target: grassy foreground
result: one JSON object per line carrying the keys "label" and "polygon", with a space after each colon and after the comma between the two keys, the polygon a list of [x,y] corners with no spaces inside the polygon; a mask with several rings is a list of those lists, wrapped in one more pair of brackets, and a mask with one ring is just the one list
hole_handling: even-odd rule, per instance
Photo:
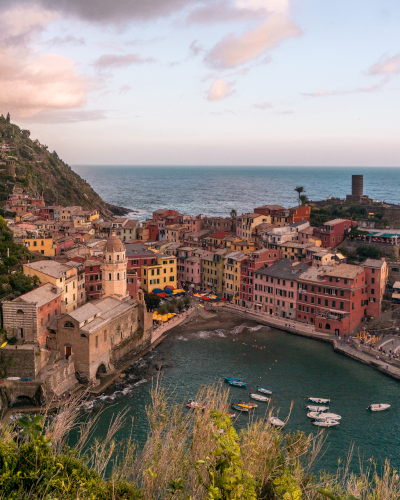
{"label": "grassy foreground", "polygon": [[[143,449],[137,450],[133,437],[118,445],[114,439],[117,432],[126,425],[125,414],[119,414],[110,423],[108,432],[102,441],[93,440],[92,436],[101,413],[83,422],[80,420],[79,399],[68,401],[57,418],[50,422],[41,416],[21,419],[17,428],[3,427],[0,442],[0,498],[62,500],[72,499],[109,500],[133,499],[156,500],[170,499],[183,500],[257,500],[310,500],[328,498],[332,500],[391,500],[400,498],[399,476],[388,464],[378,473],[370,461],[367,470],[361,469],[358,475],[349,472],[349,461],[338,468],[337,474],[313,473],[324,439],[322,434],[307,436],[301,432],[287,434],[268,425],[262,420],[250,421],[246,428],[237,433],[227,415],[229,393],[221,385],[203,388],[195,399],[207,405],[206,411],[189,411],[174,403],[173,395],[168,396],[157,382],[151,393],[153,403],[146,409],[149,422],[149,437]],[[74,428],[78,429],[79,439],[73,450],[66,445],[69,432]]]}

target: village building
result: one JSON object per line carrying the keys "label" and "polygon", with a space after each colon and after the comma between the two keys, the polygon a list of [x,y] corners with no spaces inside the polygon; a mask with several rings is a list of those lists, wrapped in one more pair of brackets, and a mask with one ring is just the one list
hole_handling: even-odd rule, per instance
{"label": "village building", "polygon": [[218,249],[213,252],[206,252],[201,255],[201,270],[202,276],[201,280],[202,286],[201,285],[202,291],[209,291],[219,296],[222,296],[223,288],[224,261],[223,258],[225,254],[230,253],[230,249],[222,248],[224,249]]}
{"label": "village building", "polygon": [[305,263],[293,262],[288,259],[278,259],[270,266],[260,269],[255,272],[254,287],[254,303],[255,307],[272,315],[284,318],[296,319],[297,313],[296,309],[298,297],[298,280],[301,275],[308,267]]}
{"label": "village building", "polygon": [[334,248],[339,245],[343,242],[347,234],[353,226],[356,227],[357,223],[350,220],[344,219],[336,219],[324,223],[323,227],[319,228],[313,228],[313,236],[320,239],[322,248]]}
{"label": "village building", "polygon": [[240,239],[238,240],[254,241],[255,235],[255,227],[262,223],[272,223],[270,216],[263,215],[256,213],[248,213],[250,214],[245,214],[236,218],[236,236]]}
{"label": "village building", "polygon": [[2,303],[3,317],[3,327],[7,332],[7,339],[14,337],[23,341],[36,343],[43,347],[47,343],[48,327],[54,318],[61,313],[62,290],[51,283],[47,283],[29,292],[18,297],[12,301],[6,301]]}
{"label": "village building", "polygon": [[230,252],[222,258],[224,262],[223,267],[223,297],[239,306],[240,300],[241,268],[242,262],[249,256],[242,252]]}
{"label": "village building", "polygon": [[23,265],[23,271],[25,275],[33,277],[33,276],[37,276],[42,284],[50,283],[62,289],[62,312],[68,312],[72,311],[78,307],[78,268],[70,265],[60,263],[52,260],[46,261],[39,261]]}

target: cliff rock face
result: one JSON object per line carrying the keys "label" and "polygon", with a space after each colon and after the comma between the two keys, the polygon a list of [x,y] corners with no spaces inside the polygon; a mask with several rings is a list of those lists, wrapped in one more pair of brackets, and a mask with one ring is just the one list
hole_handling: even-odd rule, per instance
{"label": "cliff rock face", "polygon": [[0,169],[5,169],[6,159],[13,157],[15,161],[16,178],[8,178],[6,170],[0,175],[0,183],[5,184],[7,180],[20,183],[34,195],[43,196],[47,204],[68,206],[75,205],[90,209],[98,209],[104,217],[110,217],[114,215],[121,215],[128,213],[126,209],[105,203],[99,195],[91,188],[89,184],[71,169],[65,162],[60,159],[55,151],[49,152],[47,147],[36,140],[31,140],[29,131],[20,129],[17,125],[10,123],[1,115],[0,120]]}

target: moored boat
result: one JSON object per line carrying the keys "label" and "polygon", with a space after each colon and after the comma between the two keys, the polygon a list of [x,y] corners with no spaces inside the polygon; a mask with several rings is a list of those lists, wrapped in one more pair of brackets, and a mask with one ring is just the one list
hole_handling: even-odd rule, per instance
{"label": "moored boat", "polygon": [[268,402],[269,400],[269,398],[268,397],[257,394],[250,394],[250,397],[255,400],[263,402]]}
{"label": "moored boat", "polygon": [[239,387],[246,387],[247,384],[245,382],[232,380],[232,381],[229,382],[229,385]]}
{"label": "moored boat", "polygon": [[236,413],[234,412],[227,412],[226,415],[231,418],[232,418],[236,417]]}
{"label": "moored boat", "polygon": [[329,408],[328,406],[320,406],[308,405],[307,404],[306,409],[310,411],[322,412],[326,412],[330,409]]}
{"label": "moored boat", "polygon": [[311,402],[319,404],[325,405],[330,403],[330,399],[317,398],[309,397],[308,396],[308,400]]}
{"label": "moored boat", "polygon": [[240,378],[225,377],[225,382],[229,383],[233,381],[239,382],[240,380]]}
{"label": "moored boat", "polygon": [[286,424],[284,422],[276,417],[270,416],[272,417],[267,417],[266,416],[265,421],[272,425],[276,427],[282,427]]}
{"label": "moored boat", "polygon": [[252,408],[257,408],[258,406],[258,404],[253,402],[249,402],[243,401],[240,400],[238,404],[242,404]]}
{"label": "moored boat", "polygon": [[307,414],[307,418],[308,417],[312,419],[322,419],[327,420],[325,419],[337,420],[341,420],[342,417],[340,415],[328,412],[327,413],[315,412],[311,412]]}
{"label": "moored boat", "polygon": [[258,392],[262,392],[260,393],[271,395],[272,393],[272,391],[262,387],[258,387]]}
{"label": "moored boat", "polygon": [[335,426],[340,424],[340,422],[336,420],[332,420],[328,419],[324,420],[325,419],[317,419],[312,422],[312,424],[317,426],[324,427],[330,427]]}
{"label": "moored boat", "polygon": [[203,410],[207,407],[206,406],[202,404],[195,401],[190,400],[186,403],[186,407],[193,409],[199,409]]}
{"label": "moored boat", "polygon": [[383,411],[389,408],[390,408],[391,405],[387,404],[371,404],[367,409],[371,410],[372,411]]}
{"label": "moored boat", "polygon": [[249,408],[246,408],[242,406],[237,406],[239,405],[232,404],[232,408],[233,408],[238,411],[243,412],[248,412],[249,410]]}

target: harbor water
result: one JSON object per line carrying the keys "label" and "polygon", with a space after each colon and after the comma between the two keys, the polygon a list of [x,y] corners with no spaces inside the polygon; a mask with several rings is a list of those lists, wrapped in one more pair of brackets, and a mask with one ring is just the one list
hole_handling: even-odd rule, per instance
{"label": "harbor water", "polygon": [[[318,428],[312,425],[305,408],[307,396],[331,399],[330,410],[342,416],[341,425],[325,430],[327,439],[317,467],[331,471],[336,469],[339,458],[346,459],[350,447],[354,445],[353,467],[357,468],[359,456],[365,461],[372,458],[381,466],[386,458],[390,459],[394,467],[398,468],[400,461],[399,437],[400,423],[399,415],[400,401],[399,383],[368,367],[334,352],[330,344],[293,335],[252,323],[244,323],[229,330],[199,331],[194,332],[188,327],[175,331],[153,351],[127,371],[127,378],[121,386],[85,404],[85,412],[96,412],[103,409],[96,435],[100,437],[106,434],[112,416],[127,407],[129,425],[119,433],[118,439],[124,439],[131,431],[130,419],[133,418],[133,436],[140,446],[145,442],[148,430],[145,407],[150,404],[150,390],[157,373],[156,366],[162,366],[162,384],[176,393],[176,400],[181,404],[194,397],[201,385],[223,382],[226,376],[238,377],[250,384],[247,388],[229,387],[232,403],[248,397],[248,393],[259,385],[273,390],[272,403],[275,415],[284,420],[287,416],[293,401],[293,409],[284,432],[288,430],[301,430],[307,433],[318,433]],[[371,403],[388,403],[392,408],[383,412],[371,412],[366,409]],[[235,422],[237,428],[247,425],[249,417],[242,413]],[[266,403],[260,403],[254,417],[263,418],[267,407]]]}

